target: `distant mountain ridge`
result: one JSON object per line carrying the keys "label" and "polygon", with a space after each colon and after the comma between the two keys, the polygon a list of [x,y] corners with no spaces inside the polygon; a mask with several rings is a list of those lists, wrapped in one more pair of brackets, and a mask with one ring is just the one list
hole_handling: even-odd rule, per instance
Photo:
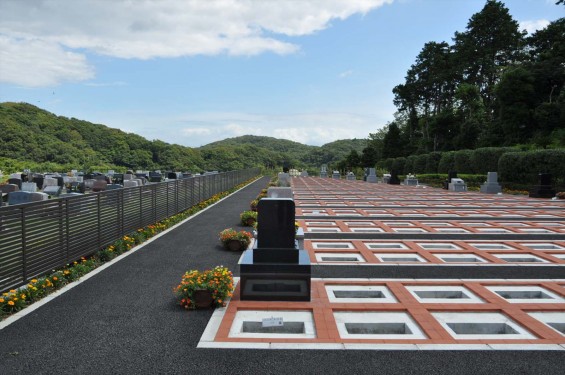
{"label": "distant mountain ridge", "polygon": [[300,169],[314,168],[318,169],[321,164],[335,162],[343,159],[353,150],[360,152],[368,145],[366,139],[339,140],[320,146],[311,146],[288,140],[262,136],[246,135],[214,142],[197,148],[186,147],[157,140],[150,141],[138,135],[81,120],[59,116],[27,103],[16,103],[6,102],[0,104],[0,169],[7,171],[19,167],[53,169],[102,169],[107,168],[189,170],[232,170],[258,166],[279,167],[284,163]]}

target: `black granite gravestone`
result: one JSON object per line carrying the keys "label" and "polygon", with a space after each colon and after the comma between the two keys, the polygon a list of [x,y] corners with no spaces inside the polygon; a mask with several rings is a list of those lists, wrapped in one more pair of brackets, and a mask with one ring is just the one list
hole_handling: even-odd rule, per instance
{"label": "black granite gravestone", "polygon": [[529,197],[540,198],[553,198],[556,194],[555,190],[551,186],[552,175],[547,173],[539,173],[539,184],[532,187],[529,192]]}
{"label": "black granite gravestone", "polygon": [[400,185],[400,180],[398,176],[398,171],[394,170],[391,170],[391,176],[389,180],[388,179],[388,184],[399,185]]}
{"label": "black granite gravestone", "polygon": [[9,178],[8,180],[8,184],[10,184],[17,185],[20,190],[21,190],[22,184],[22,180],[17,178]]}
{"label": "black granite gravestone", "polygon": [[456,171],[448,171],[448,176],[447,178],[444,182],[443,189],[448,190],[449,188],[449,184],[450,184],[452,179],[454,178],[458,178],[457,173]]}
{"label": "black granite gravestone", "polygon": [[240,264],[241,286],[241,300],[298,301],[310,301],[310,291],[311,269],[309,257],[306,251],[298,248],[295,238],[295,207],[293,199],[285,198],[264,198],[259,201],[258,208],[258,237],[253,248],[244,252]]}

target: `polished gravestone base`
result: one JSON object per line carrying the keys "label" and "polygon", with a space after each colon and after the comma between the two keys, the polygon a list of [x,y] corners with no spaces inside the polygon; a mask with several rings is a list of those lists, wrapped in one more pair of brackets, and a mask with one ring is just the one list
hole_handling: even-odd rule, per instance
{"label": "polished gravestone base", "polygon": [[285,249],[279,252],[251,249],[244,252],[240,264],[240,282],[241,300],[276,301],[310,301],[311,265],[307,250],[293,250]]}

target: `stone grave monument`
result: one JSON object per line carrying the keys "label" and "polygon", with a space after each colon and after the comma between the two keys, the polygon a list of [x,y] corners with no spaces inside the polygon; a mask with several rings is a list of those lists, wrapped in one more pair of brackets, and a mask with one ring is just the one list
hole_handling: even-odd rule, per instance
{"label": "stone grave monument", "polygon": [[444,183],[443,189],[447,190],[449,189],[449,185],[451,182],[452,178],[457,178],[457,172],[455,171],[448,171],[448,176]]}
{"label": "stone grave monument", "polygon": [[377,183],[378,181],[378,179],[376,173],[376,169],[374,168],[369,168],[369,173],[366,177],[366,182],[371,183]]}
{"label": "stone grave monument", "polygon": [[483,184],[481,185],[480,190],[481,193],[491,194],[495,194],[503,192],[502,191],[502,189],[500,185],[497,181],[497,172],[488,172],[487,177],[487,181]]}
{"label": "stone grave monument", "polygon": [[395,170],[391,170],[390,177],[389,181],[388,179],[388,184],[396,185],[400,185],[400,180],[398,176],[398,172]]}
{"label": "stone grave monument", "polygon": [[467,191],[467,187],[463,179],[457,178],[452,178],[450,183],[449,184],[449,189],[447,190],[458,192],[462,192]]}
{"label": "stone grave monument", "polygon": [[291,179],[290,174],[287,172],[280,172],[282,173],[278,173],[278,186],[281,187],[290,187],[291,185]]}
{"label": "stone grave monument", "polygon": [[243,253],[240,263],[241,289],[241,300],[286,301],[310,301],[311,267],[308,253],[304,250],[298,248],[295,236],[295,205],[293,199],[283,198],[264,198],[259,201],[258,208],[258,231],[257,238],[252,249],[248,249]]}
{"label": "stone grave monument", "polygon": [[335,170],[334,170],[332,174],[332,179],[339,179],[337,180],[341,179],[341,176],[339,171]]}
{"label": "stone grave monument", "polygon": [[532,187],[529,192],[529,197],[540,198],[553,198],[556,194],[555,190],[552,187],[552,175],[548,173],[541,173],[537,176],[539,177],[539,184]]}
{"label": "stone grave monument", "polygon": [[354,173],[352,172],[348,172],[346,176],[346,180],[356,180],[356,177]]}
{"label": "stone grave monument", "polygon": [[269,187],[267,190],[267,198],[287,198],[292,199],[294,198],[294,194],[291,187]]}
{"label": "stone grave monument", "polygon": [[20,191],[15,191],[13,192],[8,193],[8,204],[11,205],[24,204],[32,202],[31,197],[32,193]]}
{"label": "stone grave monument", "polygon": [[404,181],[404,185],[411,186],[417,186],[418,184],[418,180],[415,175],[409,174],[408,174],[405,179]]}
{"label": "stone grave monument", "polygon": [[325,164],[324,163],[321,167],[320,177],[322,178],[326,178],[328,177],[327,170],[327,165]]}

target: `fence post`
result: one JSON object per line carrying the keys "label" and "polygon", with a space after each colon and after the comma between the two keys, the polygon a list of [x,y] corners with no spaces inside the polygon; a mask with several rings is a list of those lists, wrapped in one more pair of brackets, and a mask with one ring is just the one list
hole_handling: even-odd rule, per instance
{"label": "fence post", "polygon": [[22,262],[23,266],[22,271],[23,272],[22,277],[22,282],[25,283],[27,282],[27,273],[26,240],[26,236],[25,215],[25,208],[23,205],[21,208],[21,212],[22,234]]}
{"label": "fence post", "polygon": [[97,220],[98,248],[99,250],[101,247],[101,208],[100,206],[101,194],[99,191],[97,194]]}

